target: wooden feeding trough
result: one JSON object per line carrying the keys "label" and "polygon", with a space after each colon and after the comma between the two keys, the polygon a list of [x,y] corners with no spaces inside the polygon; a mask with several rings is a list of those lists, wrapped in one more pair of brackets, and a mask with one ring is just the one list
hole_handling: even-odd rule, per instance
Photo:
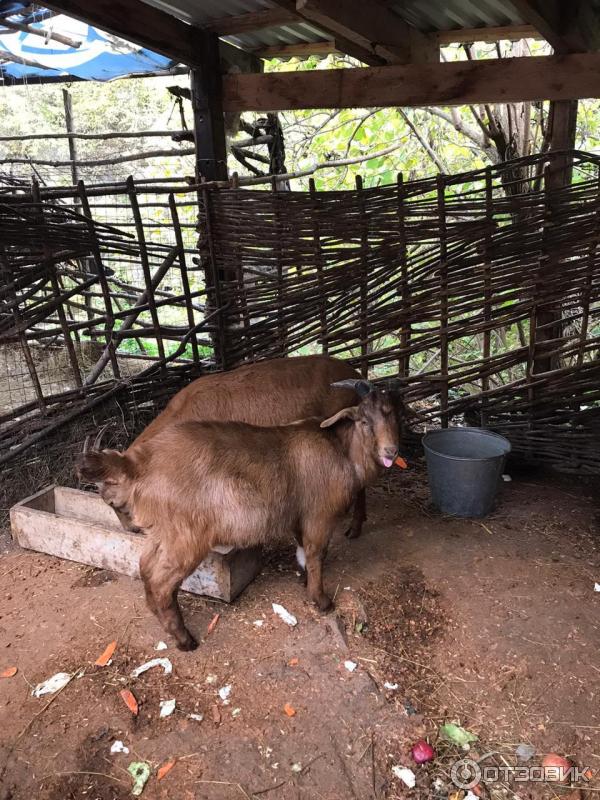
{"label": "wooden feeding trough", "polygon": [[[14,505],[10,511],[12,533],[21,547],[34,550],[62,558],[139,578],[139,558],[143,548],[145,536],[124,530],[114,512],[99,496],[92,493],[59,486],[50,486]],[[251,582],[261,569],[261,548],[238,550],[231,547],[216,547],[193,574],[183,582],[182,589],[195,594],[204,595],[230,602]]]}

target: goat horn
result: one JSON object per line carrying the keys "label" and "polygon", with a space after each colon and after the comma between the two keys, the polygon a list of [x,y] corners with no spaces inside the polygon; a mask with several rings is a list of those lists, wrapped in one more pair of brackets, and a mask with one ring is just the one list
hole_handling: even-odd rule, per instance
{"label": "goat horn", "polygon": [[99,431],[94,441],[94,447],[93,445],[94,450],[99,450],[102,437],[111,423],[109,422],[104,425]]}
{"label": "goat horn", "polygon": [[337,388],[347,388],[352,389],[362,398],[374,391],[375,387],[370,381],[362,379],[345,379],[343,380],[334,382],[330,386]]}

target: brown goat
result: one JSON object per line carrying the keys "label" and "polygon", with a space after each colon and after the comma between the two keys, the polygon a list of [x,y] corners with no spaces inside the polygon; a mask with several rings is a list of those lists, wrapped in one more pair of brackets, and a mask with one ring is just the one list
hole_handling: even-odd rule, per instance
{"label": "brown goat", "polygon": [[82,478],[97,483],[105,500],[113,506],[126,505],[132,512],[133,521],[149,538],[139,563],[148,605],[183,651],[195,648],[197,643],[184,626],[177,599],[178,587],[215,545],[254,546],[288,533],[295,535],[306,562],[308,595],[321,610],[327,610],[332,602],[323,590],[322,563],[333,530],[359,491],[375,480],[382,470],[391,466],[398,451],[398,422],[389,393],[375,389],[365,381],[353,381],[366,395],[357,406],[345,408],[323,421],[312,419],[284,426],[264,428],[233,422],[186,422],[163,429],[131,454],[108,450],[83,454],[79,467]]}
{"label": "brown goat", "polygon": [[[283,425],[313,416],[323,419],[354,403],[358,397],[350,388],[332,388],[333,382],[361,378],[347,362],[325,356],[315,355],[276,359],[243,366],[229,372],[210,374],[197,379],[176,394],[161,413],[151,422],[126,451],[135,461],[140,446],[172,424],[188,421],[238,421],[260,426]],[[359,536],[366,516],[365,493],[361,492],[357,495],[352,522],[346,534],[350,539]],[[131,527],[131,519],[126,507],[116,510],[124,527]]]}

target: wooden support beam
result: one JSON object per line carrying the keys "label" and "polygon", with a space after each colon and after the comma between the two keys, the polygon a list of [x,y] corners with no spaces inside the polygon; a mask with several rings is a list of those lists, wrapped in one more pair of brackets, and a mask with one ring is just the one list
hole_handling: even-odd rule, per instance
{"label": "wooden support beam", "polygon": [[600,97],[600,54],[575,54],[566,56],[551,56],[428,64],[414,64],[367,68],[324,70],[289,73],[271,73],[264,75],[231,75],[223,77],[223,106],[226,111],[270,111],[291,109],[396,106],[461,105],[483,103],[501,103],[540,100],[563,100]]}
{"label": "wooden support beam", "polygon": [[282,7],[247,13],[239,15],[224,17],[214,20],[204,25],[203,29],[221,36],[237,35],[273,27],[278,27],[298,21],[298,14],[294,11]]}
{"label": "wooden support beam", "polygon": [[[91,3],[87,0],[50,0],[48,6],[57,11],[95,26],[107,32],[154,51],[174,60],[192,67],[202,65],[202,53],[212,34],[184,22],[140,0],[95,0]],[[246,72],[256,62],[255,57],[221,41],[219,48],[221,59],[229,69],[234,65]]]}
{"label": "wooden support beam", "polygon": [[[540,33],[531,25],[513,25],[498,27],[459,29],[426,34],[421,34],[421,41],[431,48],[437,48],[455,43],[490,42],[505,40],[515,41],[524,38],[543,39]],[[254,51],[257,57],[268,59],[274,58],[307,57],[312,55],[325,56],[334,53],[344,53],[343,45],[338,43],[335,39],[331,39],[315,42],[301,42],[290,44],[277,44]],[[420,59],[413,54],[412,61],[438,61],[439,57],[432,59]],[[418,32],[412,28],[411,39],[414,47],[414,41]]]}
{"label": "wooden support beam", "polygon": [[355,44],[366,51],[382,58],[389,63],[405,63],[410,60],[411,52],[409,26],[402,18],[377,0],[366,3],[361,0],[347,0],[343,3],[333,0],[297,0],[296,8],[303,18],[310,20],[324,30]]}
{"label": "wooden support beam", "polygon": [[[546,343],[559,339],[563,333],[561,322],[561,302],[556,302],[536,308],[535,317],[535,339],[536,347],[532,371],[537,374],[561,367],[559,354],[549,355],[539,353],[540,347]],[[578,100],[558,100],[550,103],[548,123],[550,149],[556,151],[569,151],[575,149]],[[555,224],[553,218],[560,210],[560,197],[555,191],[571,184],[573,168],[573,160],[568,153],[550,162],[545,173],[545,186],[549,199],[546,211],[547,217],[546,224],[551,227]],[[546,253],[544,276],[550,279],[553,273],[564,269],[564,263],[556,260]]]}
{"label": "wooden support beam", "polygon": [[600,10],[597,4],[584,0],[572,0],[568,2],[561,0],[512,0],[513,4],[524,19],[535,27],[551,45],[556,53],[569,53],[595,51],[600,49]]}
{"label": "wooden support beam", "polygon": [[[323,30],[324,38],[335,43],[335,49],[371,66],[378,66],[386,63],[386,59],[380,54],[376,53],[370,42],[365,46],[357,41],[348,39],[341,32],[338,25],[334,31],[321,24],[317,24],[299,8],[300,0],[296,4],[296,0],[273,0],[278,9],[282,9],[295,17],[296,21],[308,21],[314,26]],[[333,3],[339,12],[340,7]],[[310,51],[307,55],[314,55]],[[301,51],[298,55],[304,55]],[[275,57],[273,54],[267,57]],[[287,53],[281,55],[291,55]],[[346,13],[344,8],[343,13]]]}
{"label": "wooden support beam", "polygon": [[534,26],[551,45],[556,53],[565,53],[569,51],[562,36],[559,4],[557,0],[544,0],[543,7],[534,0],[514,0],[513,4],[519,13],[526,21]]}
{"label": "wooden support beam", "polygon": [[[353,34],[352,38],[342,35],[348,32],[347,26],[336,24],[326,25],[324,16],[320,21],[311,18],[311,11],[295,5],[294,0],[279,0],[277,8],[217,19],[203,26],[203,30],[213,32],[220,36],[231,36],[273,27],[280,27],[300,21],[314,22],[316,27],[324,29],[324,40],[315,43],[305,42],[274,45],[255,51],[255,55],[264,58],[322,55],[333,53],[344,53],[350,55],[367,64],[375,65],[406,60],[410,54],[410,60],[438,60],[437,50],[439,46],[436,37],[422,35],[415,29],[408,26],[396,15],[381,6],[376,8],[387,17],[393,17],[392,23],[401,27],[402,38],[401,47],[403,58],[399,58],[397,54],[391,56],[363,35]],[[339,17],[340,7],[335,3],[331,9]],[[325,40],[325,32],[331,33],[331,37]],[[382,23],[380,33],[385,29]],[[342,12],[347,16],[345,7]],[[423,58],[419,57],[423,51]]]}
{"label": "wooden support beam", "polygon": [[194,129],[196,148],[197,177],[203,177],[207,180],[227,180],[227,150],[222,97],[222,80],[220,69],[218,37],[214,34],[207,34],[204,47],[201,53],[202,64],[191,69],[191,99],[194,118]]}
{"label": "wooden support beam", "polygon": [[524,24],[520,25],[514,25],[493,27],[471,28],[441,31],[427,35],[437,40],[440,46],[458,43],[485,42],[495,42],[505,40],[510,40],[514,41],[526,38],[539,39],[543,38],[539,31],[532,25]]}
{"label": "wooden support beam", "polygon": [[342,54],[343,50],[337,46],[334,40],[311,42],[300,42],[287,45],[285,44],[279,44],[270,46],[254,51],[257,57],[266,59],[279,58],[289,58],[293,57],[306,58],[313,56],[326,56],[330,54],[337,53]]}
{"label": "wooden support beam", "polygon": [[198,65],[200,61],[202,48],[208,35],[199,29],[191,26],[164,12],[139,0],[95,0],[91,3],[86,0],[51,0],[48,7],[98,27],[107,32],[191,66]]}

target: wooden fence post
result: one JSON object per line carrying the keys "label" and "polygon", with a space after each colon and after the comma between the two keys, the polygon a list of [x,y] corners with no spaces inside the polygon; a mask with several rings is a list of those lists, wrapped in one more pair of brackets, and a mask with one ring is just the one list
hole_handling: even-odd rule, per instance
{"label": "wooden fence post", "polygon": [[410,373],[410,355],[409,350],[411,335],[410,312],[410,287],[408,271],[406,234],[405,223],[404,181],[402,173],[398,173],[397,180],[398,226],[399,240],[399,257],[401,276],[401,297],[402,307],[400,341],[401,354],[398,363],[399,376],[408,377]]}
{"label": "wooden fence post", "polygon": [[447,253],[447,228],[445,195],[446,181],[444,175],[440,174],[436,177],[437,193],[437,201],[440,247],[440,335],[440,367],[441,383],[440,388],[441,424],[444,429],[448,426],[448,387],[449,375],[448,370],[449,364],[448,341],[448,276]]}
{"label": "wooden fence post", "polygon": [[321,349],[323,354],[327,355],[329,348],[328,340],[327,311],[327,300],[324,282],[323,269],[324,269],[319,217],[319,204],[316,193],[316,188],[314,179],[312,176],[309,180],[309,191],[312,201],[311,205],[312,215],[313,239],[315,266],[317,273],[317,279],[319,291],[319,311],[321,342]]}
{"label": "wooden fence post", "polygon": [[357,175],[355,181],[358,200],[359,213],[361,221],[360,238],[360,285],[359,316],[360,346],[361,356],[360,369],[362,377],[367,379],[369,366],[368,357],[369,352],[368,339],[368,222],[364,201],[362,176]]}
{"label": "wooden fence post", "polygon": [[[57,271],[55,263],[50,263],[50,280],[54,296],[57,302],[56,309],[59,321],[68,355],[74,382],[78,388],[82,388],[82,379],[76,352],[74,347],[63,304],[61,301],[61,290],[59,285]],[[39,211],[38,217],[41,225],[44,226],[44,212],[41,197],[39,183],[34,179],[32,182],[32,198],[34,202],[38,207]],[[44,245],[44,254],[48,259],[52,259],[52,254],[46,245]]]}
{"label": "wooden fence post", "polygon": [[148,256],[144,228],[139,206],[135,184],[132,176],[128,176],[126,183],[127,189],[130,204],[133,215],[138,242],[139,252],[147,295],[147,300],[150,310],[151,319],[156,332],[156,338],[159,355],[161,362],[161,372],[164,372],[164,365],[165,355],[164,346],[160,330],[160,322],[155,302],[154,291]]}

